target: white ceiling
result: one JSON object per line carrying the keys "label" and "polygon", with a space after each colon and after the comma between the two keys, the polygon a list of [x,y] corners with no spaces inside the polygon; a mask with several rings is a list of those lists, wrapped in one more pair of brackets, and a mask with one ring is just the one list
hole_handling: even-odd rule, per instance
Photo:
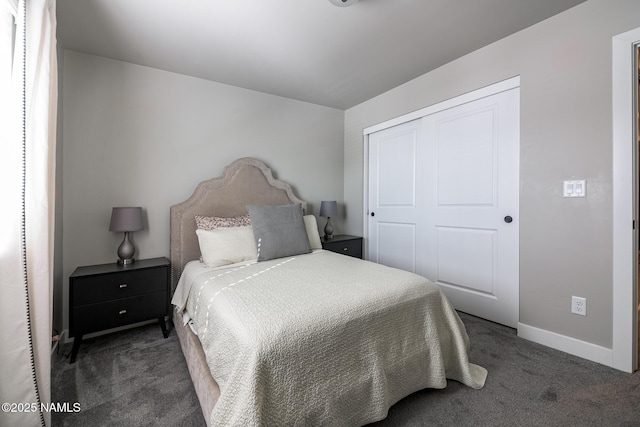
{"label": "white ceiling", "polygon": [[361,0],[350,7],[337,7],[326,0],[59,0],[57,6],[59,40],[65,48],[228,84],[340,109],[347,109],[466,54],[581,3],[586,0]]}

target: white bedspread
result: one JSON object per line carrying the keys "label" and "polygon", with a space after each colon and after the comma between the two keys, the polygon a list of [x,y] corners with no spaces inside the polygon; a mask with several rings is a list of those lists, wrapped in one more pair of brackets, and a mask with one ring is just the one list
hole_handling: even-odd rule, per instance
{"label": "white bedspread", "polygon": [[356,426],[383,419],[391,405],[413,392],[426,388],[444,388],[448,377],[474,388],[482,388],[487,373],[485,369],[468,362],[468,337],[460,319],[437,286],[417,275],[326,251],[319,251],[309,254],[257,263],[248,263],[207,271],[193,262],[182,275],[194,280],[180,280],[174,301],[179,307],[187,294],[186,308],[193,318],[212,373],[222,392],[211,416],[210,424],[214,426]]}

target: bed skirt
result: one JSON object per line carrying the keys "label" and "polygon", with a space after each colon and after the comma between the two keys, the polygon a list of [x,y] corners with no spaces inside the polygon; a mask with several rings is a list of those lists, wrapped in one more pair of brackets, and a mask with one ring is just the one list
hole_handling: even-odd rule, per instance
{"label": "bed skirt", "polygon": [[206,357],[199,340],[188,325],[184,325],[182,319],[182,314],[173,311],[173,322],[188,368],[196,393],[198,397],[205,421],[209,425],[213,409],[220,395],[220,390],[218,385],[212,376],[209,368],[206,362]]}

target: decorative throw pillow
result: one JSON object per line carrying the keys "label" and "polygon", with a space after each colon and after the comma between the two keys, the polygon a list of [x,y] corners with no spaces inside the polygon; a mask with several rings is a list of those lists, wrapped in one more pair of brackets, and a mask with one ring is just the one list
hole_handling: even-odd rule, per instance
{"label": "decorative throw pillow", "polygon": [[251,222],[250,218],[248,214],[240,216],[228,218],[220,217],[213,217],[198,215],[195,216],[196,226],[197,224],[197,229],[210,230],[225,227],[229,227],[250,226]]}
{"label": "decorative throw pillow", "polygon": [[[219,228],[232,227],[251,226],[250,218],[248,214],[236,217],[221,217],[196,215],[195,218],[197,229],[208,230],[214,230]],[[200,262],[205,262],[202,254],[200,257]]]}
{"label": "decorative throw pillow", "polygon": [[321,241],[318,230],[315,216],[311,215],[306,215],[303,217],[311,249],[314,250],[318,249],[322,249]]}
{"label": "decorative throw pillow", "polygon": [[258,261],[262,261],[311,252],[311,248],[304,221],[300,203],[290,205],[248,205],[247,209],[251,218],[252,226],[258,251]]}
{"label": "decorative throw pillow", "polygon": [[196,230],[203,261],[208,267],[216,267],[244,261],[253,260],[257,259],[257,250],[252,228],[248,226],[240,227],[223,227],[212,230]]}

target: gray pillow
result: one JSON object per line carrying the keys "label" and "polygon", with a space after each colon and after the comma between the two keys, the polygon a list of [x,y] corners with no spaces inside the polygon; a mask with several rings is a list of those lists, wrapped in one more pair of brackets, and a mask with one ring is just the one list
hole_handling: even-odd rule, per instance
{"label": "gray pillow", "polygon": [[249,213],[258,250],[258,261],[262,261],[311,252],[310,245],[304,222],[300,203],[288,205],[250,205],[246,206]]}

